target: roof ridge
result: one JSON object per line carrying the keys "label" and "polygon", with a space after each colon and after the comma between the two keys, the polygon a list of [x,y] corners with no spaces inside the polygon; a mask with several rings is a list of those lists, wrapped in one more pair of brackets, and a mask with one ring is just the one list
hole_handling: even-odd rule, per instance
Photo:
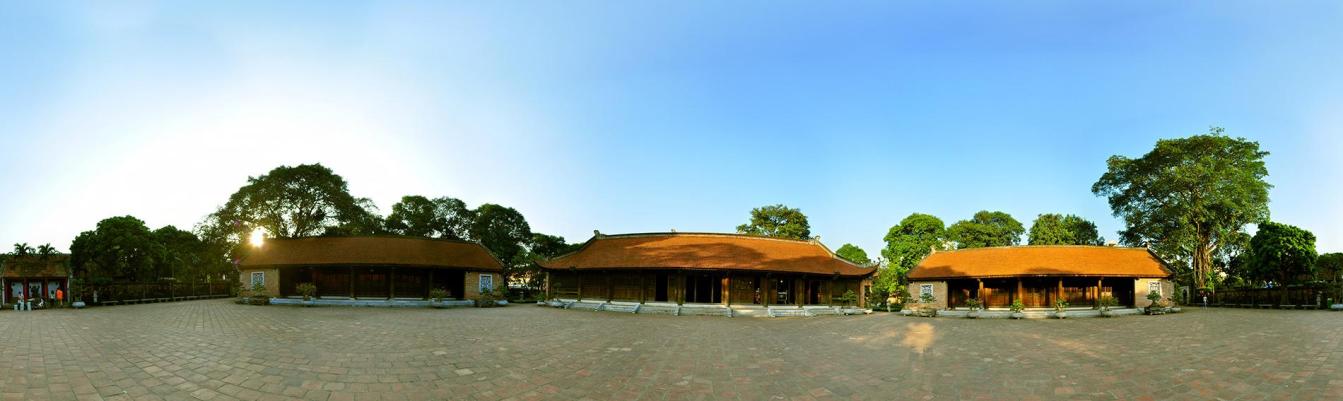
{"label": "roof ridge", "polygon": [[376,238],[399,239],[416,240],[433,241],[475,244],[481,245],[481,242],[472,240],[448,238],[437,238],[407,235],[391,234],[377,234],[373,235],[328,236],[318,235],[314,236],[292,237],[286,237],[266,238],[265,241],[307,240],[316,239],[333,239],[356,238]]}
{"label": "roof ridge", "polygon": [[1103,245],[1060,245],[1019,245],[1001,246],[983,247],[963,248],[948,250],[939,250],[934,253],[942,253],[959,252],[981,250],[1006,249],[1019,249],[1042,248],[1075,248],[1098,249],[1144,250],[1148,250],[1148,248],[1142,247],[1115,246]]}
{"label": "roof ridge", "polygon": [[690,232],[670,231],[668,232],[647,232],[612,234],[601,234],[595,238],[628,237],[665,236],[711,236],[734,237],[792,242],[811,243],[819,244],[819,241],[811,238],[805,239],[771,237],[762,235],[739,233],[696,232]]}

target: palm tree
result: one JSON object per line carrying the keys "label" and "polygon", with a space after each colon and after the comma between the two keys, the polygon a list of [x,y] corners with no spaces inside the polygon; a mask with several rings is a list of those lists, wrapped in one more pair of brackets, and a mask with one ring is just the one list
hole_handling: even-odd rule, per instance
{"label": "palm tree", "polygon": [[52,244],[48,243],[37,247],[36,252],[40,255],[41,259],[45,260],[56,253],[55,248],[50,245]]}
{"label": "palm tree", "polygon": [[16,243],[15,242],[13,256],[25,256],[30,254],[34,252],[34,248],[33,248],[26,243]]}

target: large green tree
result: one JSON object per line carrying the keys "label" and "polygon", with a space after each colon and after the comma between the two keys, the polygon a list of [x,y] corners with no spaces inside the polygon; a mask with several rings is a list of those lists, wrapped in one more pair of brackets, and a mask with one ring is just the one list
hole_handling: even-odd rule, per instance
{"label": "large green tree", "polygon": [[475,213],[467,207],[463,201],[448,197],[430,199],[423,196],[413,195],[404,197],[393,206],[386,219],[386,227],[388,231],[402,235],[456,239],[469,239],[470,227],[475,218]]}
{"label": "large green tree", "polygon": [[141,220],[131,216],[120,216],[105,219],[99,222],[94,230],[81,233],[75,238],[70,247],[71,253],[71,264],[77,274],[94,281],[150,281],[158,278],[159,257],[163,254],[163,246]]}
{"label": "large green tree", "polygon": [[872,263],[865,251],[859,247],[848,243],[843,245],[835,252],[837,256],[858,265],[868,265]]}
{"label": "large green tree", "polygon": [[248,183],[229,197],[228,201],[199,226],[198,230],[206,241],[226,244],[234,258],[239,256],[240,245],[254,229],[261,228],[271,237],[287,238],[325,235],[362,235],[379,233],[381,228],[381,219],[376,216],[372,203],[366,199],[351,197],[345,180],[320,164],[293,166],[280,166],[261,176],[248,178]]}
{"label": "large green tree", "polygon": [[1104,245],[1104,239],[1100,236],[1094,223],[1075,215],[1047,214],[1040,214],[1032,224],[1028,237],[1028,244],[1033,245]]}
{"label": "large green tree", "polygon": [[1225,136],[1222,128],[1213,128],[1210,133],[1186,138],[1159,140],[1153,150],[1137,159],[1118,155],[1108,158],[1106,171],[1092,187],[1093,194],[1107,197],[1114,215],[1124,219],[1127,228],[1119,232],[1121,241],[1132,246],[1147,245],[1169,260],[1189,262],[1194,285],[1205,289],[1213,271],[1214,258],[1243,232],[1248,224],[1267,220],[1269,216],[1267,172],[1264,161],[1269,152],[1261,151],[1257,142]]}
{"label": "large green tree", "polygon": [[230,270],[224,256],[217,248],[212,247],[193,233],[168,225],[152,231],[154,239],[161,245],[161,254],[156,257],[156,274],[160,277],[171,277],[178,282],[188,283],[218,280]]}
{"label": "large green tree", "polygon": [[476,218],[470,228],[470,235],[488,249],[504,263],[507,273],[511,276],[525,271],[530,262],[526,257],[527,246],[532,239],[533,235],[529,225],[521,213],[512,208],[487,203],[480,206],[475,211]]}
{"label": "large green tree", "polygon": [[979,211],[969,220],[958,221],[947,228],[948,239],[957,243],[958,248],[969,248],[1016,245],[1020,243],[1020,239],[1025,230],[1021,223],[1007,213],[999,211]]}
{"label": "large green tree", "polygon": [[1320,280],[1332,283],[1337,283],[1343,280],[1343,253],[1327,253],[1319,255],[1315,264],[1316,268],[1316,277]]}
{"label": "large green tree", "polygon": [[811,237],[810,227],[807,218],[799,209],[791,208],[781,204],[752,208],[749,223],[737,226],[738,233],[757,235],[779,238],[800,239],[807,239]]}
{"label": "large green tree", "polygon": [[1252,259],[1251,264],[1253,273],[1261,280],[1275,282],[1280,286],[1313,278],[1314,266],[1318,256],[1315,247],[1316,238],[1313,233],[1295,226],[1271,222],[1259,223],[1257,231],[1250,241]]}
{"label": "large green tree", "polygon": [[902,283],[909,270],[930,253],[933,248],[942,248],[947,240],[946,228],[942,220],[929,214],[914,213],[901,220],[899,224],[891,227],[884,238],[887,246],[880,252],[888,265],[880,276]]}

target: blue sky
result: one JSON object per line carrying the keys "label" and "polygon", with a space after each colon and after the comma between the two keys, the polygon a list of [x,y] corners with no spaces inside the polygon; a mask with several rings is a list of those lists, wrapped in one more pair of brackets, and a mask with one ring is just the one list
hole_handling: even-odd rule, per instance
{"label": "blue sky", "polygon": [[107,216],[131,214],[157,226],[191,227],[246,180],[281,164],[324,163],[346,178],[354,195],[373,198],[385,213],[401,195],[454,196],[476,205],[487,201],[516,207],[536,230],[585,241],[595,228],[607,233],[659,231],[731,231],[756,206],[779,203],[801,208],[828,246],[856,243],[875,256],[889,227],[911,212],[933,213],[950,224],[983,209],[1007,211],[1028,225],[1038,213],[1073,213],[1094,220],[1109,239],[1122,225],[1090,190],[1111,154],[1139,156],[1161,139],[1205,132],[1211,124],[1259,142],[1268,152],[1273,218],[1315,231],[1320,251],[1343,251],[1343,50],[1343,5],[1336,2],[929,2],[766,2],[264,2],[8,3],[0,7],[0,214],[0,244],[50,242],[64,251],[74,236]]}

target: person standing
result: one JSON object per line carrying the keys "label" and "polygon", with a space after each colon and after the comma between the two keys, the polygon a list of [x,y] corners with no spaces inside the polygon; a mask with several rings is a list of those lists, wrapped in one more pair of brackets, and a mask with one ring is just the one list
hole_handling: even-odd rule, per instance
{"label": "person standing", "polygon": [[57,287],[55,294],[56,301],[56,306],[59,307],[63,307],[64,305],[64,293],[62,289],[58,288]]}

